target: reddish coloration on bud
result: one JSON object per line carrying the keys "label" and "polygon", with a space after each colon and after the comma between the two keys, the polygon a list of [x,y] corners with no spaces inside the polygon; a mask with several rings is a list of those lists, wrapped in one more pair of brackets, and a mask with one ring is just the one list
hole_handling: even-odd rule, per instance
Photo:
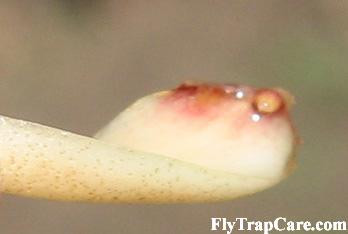
{"label": "reddish coloration on bud", "polygon": [[185,124],[189,126],[199,128],[206,125],[209,120],[209,124],[216,123],[226,124],[224,129],[228,129],[228,136],[237,138],[244,134],[254,133],[258,132],[263,136],[268,136],[270,133],[270,129],[278,128],[279,123],[287,123],[291,128],[296,137],[296,132],[294,128],[289,114],[289,110],[293,101],[293,97],[285,90],[278,88],[256,88],[244,85],[203,83],[185,82],[185,83],[170,91],[162,94],[159,100],[159,105],[156,105],[156,114],[169,122],[171,121],[176,124],[181,123]]}
{"label": "reddish coloration on bud", "polygon": [[286,114],[290,107],[293,101],[292,96],[287,92],[281,89],[256,89],[248,86],[232,85],[223,85],[204,83],[185,82],[181,85],[169,93],[164,99],[164,104],[172,106],[174,105],[176,109],[183,113],[195,116],[199,115],[203,116],[216,116],[217,113],[223,111],[224,108],[231,108],[231,106],[221,106],[227,104],[239,103],[250,110],[249,114],[256,114],[268,116],[282,113]]}
{"label": "reddish coloration on bud", "polygon": [[166,104],[170,103],[176,105],[180,111],[196,116],[199,115],[206,114],[216,107],[220,106],[223,102],[229,99],[231,95],[224,86],[218,85],[199,83],[186,82],[181,85],[172,91],[164,100]]}
{"label": "reddish coloration on bud", "polygon": [[193,97],[195,98],[195,102],[199,105],[209,105],[216,104],[223,100],[224,98],[228,96],[228,95],[223,87],[223,86],[205,84],[201,84],[189,83],[188,82],[181,85],[174,90],[174,96],[178,98],[183,97]]}

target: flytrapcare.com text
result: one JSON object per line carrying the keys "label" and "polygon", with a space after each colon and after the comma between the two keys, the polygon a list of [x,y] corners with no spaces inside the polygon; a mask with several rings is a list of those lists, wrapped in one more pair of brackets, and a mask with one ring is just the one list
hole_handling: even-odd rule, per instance
{"label": "flytrapcare.com text", "polygon": [[250,221],[246,218],[236,218],[235,221],[228,221],[227,218],[211,218],[211,231],[218,231],[216,230],[224,231],[228,234],[232,234],[234,230],[243,231],[254,231],[263,232],[264,234],[268,234],[272,231],[309,231],[347,231],[347,221],[318,221],[313,223],[309,221],[289,221],[283,217],[279,217],[272,221]]}

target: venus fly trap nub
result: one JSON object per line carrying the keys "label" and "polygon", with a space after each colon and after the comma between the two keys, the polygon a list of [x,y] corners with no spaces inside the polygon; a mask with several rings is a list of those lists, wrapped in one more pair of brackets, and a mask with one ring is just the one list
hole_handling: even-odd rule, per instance
{"label": "venus fly trap nub", "polygon": [[289,118],[290,95],[281,89],[257,89],[246,86],[185,83],[178,88],[153,94],[139,100],[123,112],[97,134],[95,139],[24,121],[3,117],[0,126],[0,173],[3,192],[26,196],[59,200],[105,202],[151,202],[155,203],[170,202],[204,202],[231,199],[260,191],[277,183],[286,176],[294,165],[295,133]]}

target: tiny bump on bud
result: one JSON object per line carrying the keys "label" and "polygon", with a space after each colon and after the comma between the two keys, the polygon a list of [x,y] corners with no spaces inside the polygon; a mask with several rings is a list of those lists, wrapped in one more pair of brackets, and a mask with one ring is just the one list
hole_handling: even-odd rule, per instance
{"label": "tiny bump on bud", "polygon": [[262,90],[257,93],[256,93],[253,104],[256,110],[260,113],[265,114],[269,114],[274,113],[280,110],[284,105],[284,101],[282,96],[277,91],[271,90]]}

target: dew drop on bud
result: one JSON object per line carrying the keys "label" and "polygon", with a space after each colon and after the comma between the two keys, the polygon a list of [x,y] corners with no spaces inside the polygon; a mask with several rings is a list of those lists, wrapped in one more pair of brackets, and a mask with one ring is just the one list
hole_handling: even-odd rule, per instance
{"label": "dew drop on bud", "polygon": [[277,92],[273,90],[263,90],[256,94],[254,101],[254,105],[256,109],[259,113],[266,114],[270,114],[276,112],[281,109],[284,103],[283,104],[283,99],[281,95]]}

